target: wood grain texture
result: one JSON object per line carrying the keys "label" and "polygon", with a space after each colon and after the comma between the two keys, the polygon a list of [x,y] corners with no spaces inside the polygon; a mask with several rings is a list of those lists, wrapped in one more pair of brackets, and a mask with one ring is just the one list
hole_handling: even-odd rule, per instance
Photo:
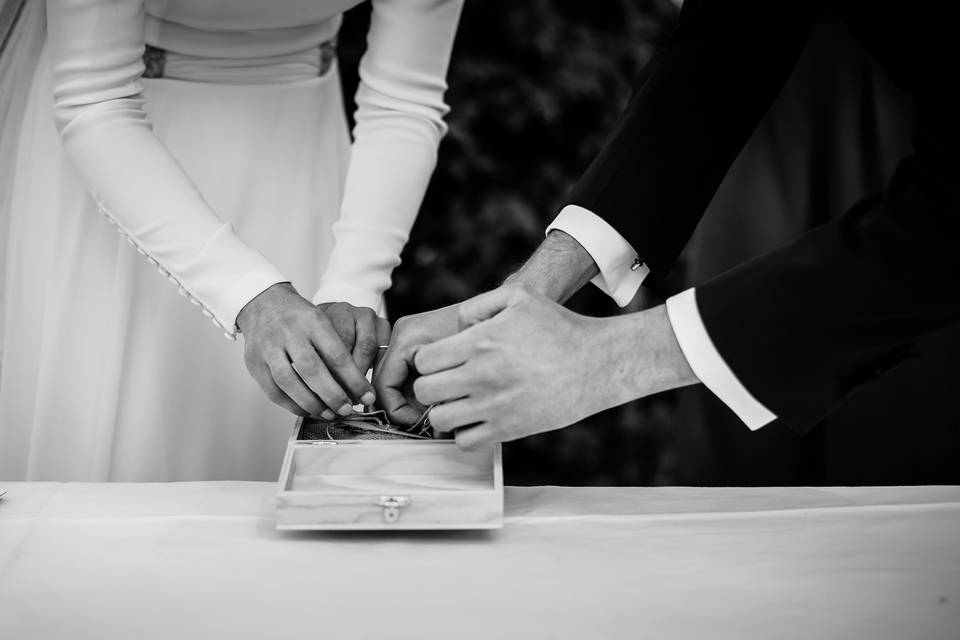
{"label": "wood grain texture", "polygon": [[293,445],[295,475],[319,475],[364,474],[380,476],[389,476],[419,474],[430,474],[450,476],[469,476],[484,474],[492,477],[493,449],[470,452],[459,451],[453,442],[441,441],[360,441],[351,443],[339,443],[335,446]]}
{"label": "wood grain texture", "polygon": [[[472,452],[460,451],[452,441],[369,441],[298,441],[299,421],[291,437],[284,459],[276,500],[276,525],[278,529],[326,530],[417,529],[500,529],[503,521],[503,478],[500,446]],[[399,508],[399,516],[393,523],[384,518],[384,506],[378,504],[382,496],[396,496],[410,503]]]}
{"label": "wood grain texture", "polygon": [[327,530],[348,529],[363,530],[384,529],[490,529],[502,527],[502,493],[491,491],[465,491],[451,492],[417,491],[406,494],[411,500],[410,505],[402,508],[398,522],[388,523],[384,520],[382,508],[374,503],[378,495],[361,492],[337,493],[313,492],[278,496],[277,515],[277,529]]}
{"label": "wood grain texture", "polygon": [[389,476],[367,475],[362,473],[352,474],[339,474],[335,476],[319,475],[302,475],[294,473],[291,490],[299,492],[310,491],[335,492],[342,491],[358,491],[381,494],[390,493],[407,493],[413,491],[493,491],[493,474],[469,476],[452,476],[421,474]]}

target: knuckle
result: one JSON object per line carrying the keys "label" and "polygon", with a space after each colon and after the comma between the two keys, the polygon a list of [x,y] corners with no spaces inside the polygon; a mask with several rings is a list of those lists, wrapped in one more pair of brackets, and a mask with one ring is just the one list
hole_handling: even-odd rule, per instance
{"label": "knuckle", "polygon": [[528,298],[534,296],[534,291],[532,287],[525,283],[517,283],[512,285],[511,286],[513,295],[522,298]]}
{"label": "knuckle", "polygon": [[297,371],[305,375],[313,375],[317,373],[321,370],[321,364],[318,358],[313,354],[302,353],[294,357],[292,361]]}
{"label": "knuckle", "polygon": [[350,318],[335,318],[332,322],[332,326],[335,333],[340,341],[346,344],[349,344],[353,342],[355,335],[354,324]]}
{"label": "knuckle", "polygon": [[321,398],[324,403],[335,411],[340,407],[341,407],[345,404],[352,404],[344,393],[338,390],[334,391],[332,390],[328,392]]}
{"label": "knuckle", "polygon": [[495,354],[499,355],[504,351],[502,343],[494,336],[484,335],[477,340],[473,346],[476,353]]}
{"label": "knuckle", "polygon": [[391,346],[404,345],[410,340],[408,336],[409,332],[408,325],[404,324],[402,319],[394,323],[390,336]]}
{"label": "knuckle", "polygon": [[354,316],[347,310],[342,308],[331,314],[328,314],[329,319],[334,326],[353,326],[355,322]]}
{"label": "knuckle", "polygon": [[375,339],[368,334],[357,339],[356,346],[357,349],[362,352],[371,352],[377,350],[379,345]]}
{"label": "knuckle", "polygon": [[417,331],[417,323],[414,316],[405,316],[396,321],[393,326],[393,341],[407,343],[416,339]]}
{"label": "knuckle", "polygon": [[333,367],[339,370],[345,368],[352,363],[352,359],[349,354],[345,351],[339,349],[328,355],[328,363]]}
{"label": "knuckle", "polygon": [[273,377],[277,384],[282,387],[288,387],[292,385],[297,375],[288,367],[279,367],[272,370]]}
{"label": "knuckle", "polygon": [[346,392],[337,384],[333,381],[328,379],[315,390],[320,399],[324,403],[335,411],[341,406],[349,401]]}
{"label": "knuckle", "polygon": [[346,310],[341,302],[337,302],[329,305],[322,309],[322,313],[320,315],[329,319],[337,318],[345,314]]}
{"label": "knuckle", "polygon": [[329,333],[334,332],[334,327],[330,317],[329,311],[325,312],[319,312],[309,317],[308,323],[313,329],[322,333]]}

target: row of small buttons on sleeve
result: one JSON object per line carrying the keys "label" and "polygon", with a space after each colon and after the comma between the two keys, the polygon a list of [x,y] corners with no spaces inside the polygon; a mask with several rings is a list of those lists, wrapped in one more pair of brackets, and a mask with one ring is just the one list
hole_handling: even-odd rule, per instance
{"label": "row of small buttons on sleeve", "polygon": [[240,331],[236,325],[228,328],[216,318],[214,314],[199,300],[173,275],[146,251],[123,229],[115,218],[101,205],[100,210],[107,220],[137,251],[140,255],[144,256],[151,265],[157,268],[159,273],[170,281],[173,285],[177,286],[179,294],[185,297],[195,306],[200,307],[201,313],[210,320],[215,326],[224,331],[224,336],[231,341],[236,341]]}

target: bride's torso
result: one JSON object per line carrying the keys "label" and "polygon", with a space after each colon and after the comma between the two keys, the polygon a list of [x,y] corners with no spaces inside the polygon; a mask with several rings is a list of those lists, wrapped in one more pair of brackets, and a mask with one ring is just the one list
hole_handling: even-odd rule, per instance
{"label": "bride's torso", "polygon": [[215,79],[207,77],[211,72],[219,81],[229,81],[233,69],[249,80],[250,66],[270,65],[274,80],[283,80],[285,68],[293,76],[301,75],[304,67],[316,67],[320,44],[333,40],[340,26],[342,12],[360,3],[361,0],[208,0],[145,0],[146,19],[145,42],[167,52],[167,76],[195,80]]}

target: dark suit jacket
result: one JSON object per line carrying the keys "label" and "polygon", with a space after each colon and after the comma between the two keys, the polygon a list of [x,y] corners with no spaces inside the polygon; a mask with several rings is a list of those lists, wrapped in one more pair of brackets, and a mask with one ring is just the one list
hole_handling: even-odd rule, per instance
{"label": "dark suit jacket", "polygon": [[726,172],[790,74],[816,18],[828,7],[840,16],[914,104],[914,153],[903,159],[887,189],[842,216],[798,238],[795,242],[697,286],[698,307],[712,341],[741,382],[785,424],[804,432],[864,383],[877,377],[902,360],[919,337],[960,319],[960,105],[957,100],[960,60],[945,7],[933,3],[920,11],[910,4],[848,0],[686,0],[674,33],[644,70],[630,104],[609,141],[573,191],[570,201],[602,216],[634,245],[654,278],[662,278],[681,251]]}

